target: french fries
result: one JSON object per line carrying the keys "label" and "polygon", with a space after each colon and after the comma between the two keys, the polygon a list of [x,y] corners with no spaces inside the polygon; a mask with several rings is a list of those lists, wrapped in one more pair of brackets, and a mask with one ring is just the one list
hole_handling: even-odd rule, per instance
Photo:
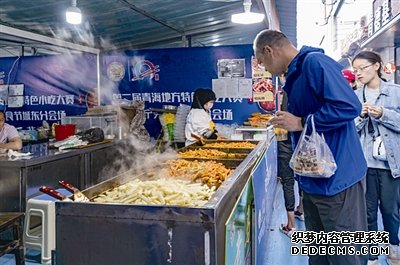
{"label": "french fries", "polygon": [[119,203],[126,204],[149,205],[170,205],[195,207],[204,205],[209,199],[215,191],[216,187],[215,186],[209,187],[200,183],[193,183],[189,180],[175,179],[167,179],[163,179],[143,181],[137,179],[112,189],[101,194],[92,200],[95,202],[104,203]]}
{"label": "french fries", "polygon": [[216,190],[226,178],[230,175],[233,170],[226,168],[223,164],[212,161],[201,162],[180,159],[176,160],[170,160],[166,162],[169,178],[163,178],[155,180],[143,180],[135,179],[127,183],[114,188],[101,194],[93,199],[93,202],[106,203],[116,203],[142,205],[171,205],[191,207],[201,206],[205,204]]}

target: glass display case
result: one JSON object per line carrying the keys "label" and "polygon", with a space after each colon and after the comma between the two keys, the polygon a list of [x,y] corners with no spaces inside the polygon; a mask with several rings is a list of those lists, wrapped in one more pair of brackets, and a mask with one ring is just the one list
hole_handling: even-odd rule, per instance
{"label": "glass display case", "polygon": [[118,136],[118,122],[117,113],[105,113],[101,114],[86,115],[76,116],[64,116],[61,121],[62,124],[76,124],[76,132],[79,132],[87,130],[91,128],[97,127],[102,129],[105,135],[113,135]]}

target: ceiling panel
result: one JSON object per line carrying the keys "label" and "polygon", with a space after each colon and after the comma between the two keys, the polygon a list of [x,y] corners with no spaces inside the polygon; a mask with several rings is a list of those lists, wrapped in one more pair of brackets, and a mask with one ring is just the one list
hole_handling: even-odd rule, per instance
{"label": "ceiling panel", "polygon": [[[231,22],[230,18],[233,13],[243,12],[243,0],[148,0],[144,1],[126,0],[78,0],[77,5],[83,13],[83,24],[76,26],[65,23],[64,12],[71,5],[71,0],[1,0],[0,11],[0,24],[52,37],[79,44],[85,45],[104,50],[117,49],[134,49],[161,48],[189,46],[200,46],[250,44],[258,32],[268,26],[266,22],[250,25],[239,25]],[[263,2],[267,0],[253,0],[252,12],[264,12]],[[280,0],[275,3],[280,6],[286,2],[297,2],[293,0]],[[292,8],[283,11],[296,14],[296,10]],[[3,37],[0,33],[0,48]],[[182,39],[186,39],[185,43]]]}

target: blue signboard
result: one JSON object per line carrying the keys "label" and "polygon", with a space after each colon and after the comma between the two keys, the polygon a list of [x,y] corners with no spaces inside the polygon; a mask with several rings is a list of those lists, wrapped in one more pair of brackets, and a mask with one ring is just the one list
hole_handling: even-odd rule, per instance
{"label": "blue signboard", "polygon": [[[145,100],[146,126],[152,137],[158,137],[161,127],[158,117],[159,113],[149,110],[166,105],[177,105],[182,104],[191,105],[193,93],[198,88],[212,88],[212,79],[218,79],[217,66],[218,60],[225,59],[245,59],[245,78],[251,78],[251,58],[253,54],[252,45],[237,45],[233,46],[184,48],[141,50],[102,54],[100,59],[101,81],[99,90],[102,105],[110,104],[117,100]],[[1,108],[6,108],[6,116],[7,122],[17,127],[40,127],[43,119],[51,123],[60,121],[62,115],[77,115],[85,113],[87,109],[85,100],[89,90],[97,87],[97,60],[96,55],[88,54],[61,55],[2,58],[0,58],[0,98],[3,94],[1,90],[6,85],[23,84],[23,106],[14,107],[4,104]],[[212,118],[215,123],[230,124],[242,124],[252,113],[261,111],[257,104],[246,98],[218,98],[212,110]]]}
{"label": "blue signboard", "polygon": [[262,265],[266,258],[267,252],[266,254],[267,245],[267,232],[272,214],[273,205],[277,181],[277,145],[275,139],[268,148],[265,155],[261,156],[259,163],[254,167],[252,174],[252,180],[254,193],[255,213],[255,234],[254,241],[255,251],[255,265]]}
{"label": "blue signboard", "polygon": [[[68,55],[41,56],[0,58],[0,91],[3,99],[0,103],[0,108],[6,113],[6,122],[18,127],[26,128],[29,127],[40,127],[45,119],[51,124],[60,121],[63,115],[77,115],[87,112],[85,99],[87,93],[90,89],[97,88],[97,70],[96,55],[88,54]],[[23,89],[18,91],[22,99],[20,104],[8,104],[7,97],[13,97],[12,86],[19,86]]]}
{"label": "blue signboard", "polygon": [[[251,57],[253,53],[252,45],[238,45],[236,46],[206,47],[187,48],[157,49],[104,54],[102,58],[102,86],[101,93],[102,102],[108,104],[114,100],[126,99],[131,100],[145,100],[146,114],[146,127],[152,136],[156,137],[160,130],[160,125],[157,113],[148,109],[153,108],[159,108],[163,105],[177,105],[182,104],[191,105],[193,92],[198,88],[212,88],[212,79],[218,79],[217,64],[219,59],[245,59],[245,76],[251,79]],[[236,123],[241,124],[249,117],[251,113],[260,111],[256,103],[251,102],[245,98],[218,98],[212,110],[212,118],[215,123],[230,124]]]}

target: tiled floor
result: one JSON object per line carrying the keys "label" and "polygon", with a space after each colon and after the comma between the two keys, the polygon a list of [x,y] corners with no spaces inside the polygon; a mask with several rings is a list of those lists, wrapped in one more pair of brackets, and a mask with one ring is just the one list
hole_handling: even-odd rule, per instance
{"label": "tiled floor", "polygon": [[[267,253],[274,253],[268,256],[264,262],[264,265],[308,265],[308,258],[305,256],[294,256],[290,255],[290,245],[291,247],[290,239],[285,235],[279,231],[279,227],[281,224],[286,222],[286,214],[284,206],[282,189],[280,184],[278,184],[270,229],[268,231],[268,235]],[[40,263],[40,253],[34,250],[29,250],[27,253],[26,265],[36,265]],[[15,263],[13,255],[8,254],[0,258],[0,265],[14,265]],[[297,230],[304,230],[304,222],[300,221],[296,219]],[[380,265],[387,265],[385,258],[381,256],[380,259]],[[382,222],[379,218],[379,228],[382,229]]]}
{"label": "tiled floor", "polygon": [[[267,253],[275,253],[272,255],[267,255],[267,260],[263,263],[266,265],[304,265],[308,264],[308,258],[305,256],[290,256],[290,238],[288,237],[279,230],[280,224],[286,224],[287,220],[286,213],[284,205],[283,194],[282,188],[280,183],[278,183],[273,212],[272,217],[271,226],[267,234],[268,241],[267,246]],[[305,228],[304,222],[296,219],[296,230],[304,230]],[[298,198],[296,198],[296,206],[298,203]],[[297,187],[294,189],[297,190]]]}

